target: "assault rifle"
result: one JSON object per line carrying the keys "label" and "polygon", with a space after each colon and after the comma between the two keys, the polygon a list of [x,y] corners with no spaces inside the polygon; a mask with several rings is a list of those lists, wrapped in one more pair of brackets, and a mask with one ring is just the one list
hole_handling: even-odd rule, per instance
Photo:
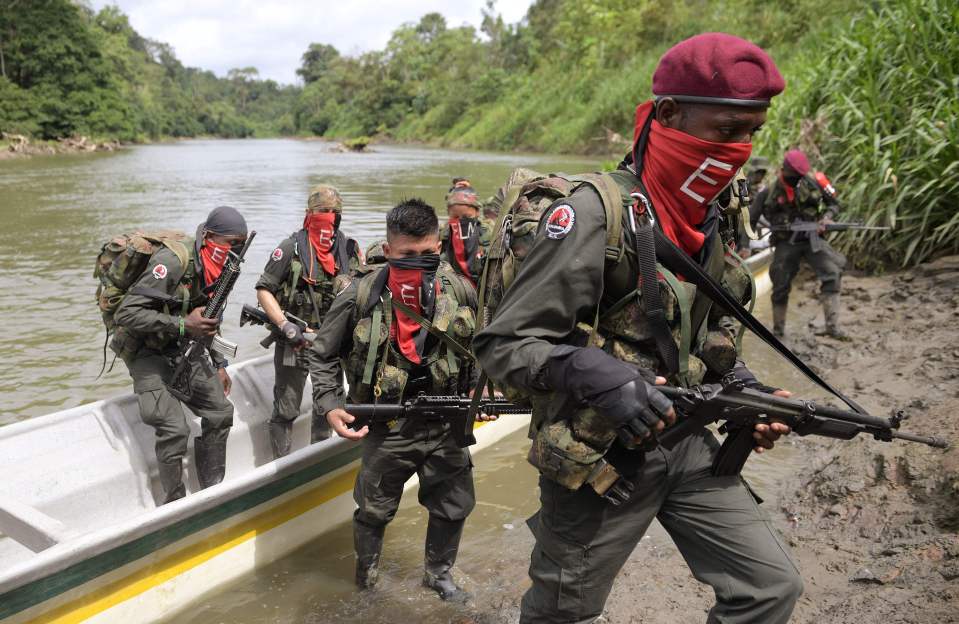
{"label": "assault rifle", "polygon": [[918,435],[899,431],[900,423],[907,417],[900,411],[888,419],[798,399],[780,397],[744,387],[743,382],[727,378],[723,383],[701,385],[688,388],[657,386],[658,390],[671,399],[680,418],[676,424],[657,435],[658,443],[670,449],[684,438],[717,421],[724,421],[721,428],[727,435],[713,465],[713,475],[738,475],[756,444],[752,435],[756,424],[769,423],[774,419],[784,423],[800,436],[815,435],[848,440],[862,433],[883,441],[898,439],[920,443],[939,448],[948,448],[948,442],[940,437]]}
{"label": "assault rifle", "polygon": [[378,422],[387,422],[404,417],[428,419],[449,419],[452,423],[451,432],[459,447],[467,447],[476,443],[473,431],[476,413],[483,413],[497,416],[507,414],[527,414],[531,409],[500,399],[484,399],[479,401],[477,410],[471,412],[470,408],[473,400],[467,397],[451,396],[433,396],[422,394],[401,404],[348,404],[343,408],[356,419],[347,426],[355,431],[365,426]]}
{"label": "assault rifle", "polygon": [[[265,326],[271,332],[259,343],[263,348],[268,348],[277,341],[283,342],[287,338],[280,329],[274,324],[263,310],[244,304],[241,311],[239,324],[242,328],[247,324]],[[303,332],[303,338],[309,342],[313,342],[316,337],[315,333],[306,333],[308,322],[296,316],[284,311],[285,318],[299,327]],[[295,366],[295,351],[286,348],[283,355],[283,365],[290,366]]]}
{"label": "assault rifle", "polygon": [[[188,402],[192,397],[192,363],[203,357],[205,347],[228,358],[236,357],[237,345],[217,335],[210,339],[192,337],[182,344],[176,359],[176,364],[170,382],[166,385],[171,394],[181,401]],[[256,235],[256,231],[251,231],[239,253],[229,250],[228,256],[214,290],[202,314],[203,318],[212,319],[221,317],[226,306],[229,296],[239,277],[244,257]]]}
{"label": "assault rifle", "polygon": [[813,253],[821,250],[821,240],[819,236],[820,227],[826,232],[856,230],[868,230],[887,231],[892,228],[885,226],[872,226],[850,222],[835,222],[822,224],[816,221],[805,221],[797,220],[788,224],[776,224],[768,226],[769,230],[781,232],[793,232],[790,242],[794,243],[801,234],[808,234]]}

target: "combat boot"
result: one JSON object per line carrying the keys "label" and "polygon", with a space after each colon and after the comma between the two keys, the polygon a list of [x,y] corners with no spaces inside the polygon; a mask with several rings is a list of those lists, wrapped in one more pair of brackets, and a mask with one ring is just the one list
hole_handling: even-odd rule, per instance
{"label": "combat boot", "polygon": [[185,488],[182,479],[182,459],[178,458],[169,462],[164,462],[158,461],[158,468],[159,478],[163,492],[163,497],[161,505],[185,497]]}
{"label": "combat boot", "polygon": [[274,460],[289,454],[291,448],[293,423],[286,421],[269,421],[269,429]]}
{"label": "combat boot", "polygon": [[201,488],[206,488],[219,483],[223,480],[225,473],[226,449],[226,439],[218,440],[209,435],[194,438],[195,448],[195,454],[198,478]]}
{"label": "combat boot", "polygon": [[823,330],[816,335],[825,335],[838,340],[845,341],[849,341],[850,337],[841,330],[839,322],[840,304],[840,293],[823,293],[821,296],[825,322]]}
{"label": "combat boot", "polygon": [[781,338],[785,338],[785,329],[788,306],[788,304],[779,304],[773,303],[773,332],[776,337]]}
{"label": "combat boot", "polygon": [[376,527],[363,524],[354,520],[353,524],[354,546],[356,557],[356,563],[355,582],[359,589],[372,589],[378,580],[378,566],[385,530],[385,526]]}
{"label": "combat boot", "polygon": [[430,516],[427,530],[425,554],[425,571],[423,585],[436,591],[443,601],[465,602],[472,598],[470,594],[456,585],[452,577],[451,570],[455,561],[465,520],[449,521]]}
{"label": "combat boot", "polygon": [[329,439],[331,435],[331,429],[329,423],[324,415],[313,414],[311,422],[311,443],[317,443]]}

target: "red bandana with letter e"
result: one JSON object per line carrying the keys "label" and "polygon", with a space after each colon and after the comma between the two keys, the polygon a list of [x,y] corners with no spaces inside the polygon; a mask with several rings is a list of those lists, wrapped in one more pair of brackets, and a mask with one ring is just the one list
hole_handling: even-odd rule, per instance
{"label": "red bandana with letter e", "polygon": [[306,215],[303,228],[307,230],[310,242],[325,273],[332,276],[336,270],[334,257],[331,252],[335,239],[335,226],[336,214],[331,212],[313,213]]}
{"label": "red bandana with letter e", "polygon": [[[696,228],[705,220],[708,205],[733,178],[750,156],[751,143],[718,143],[703,140],[681,131],[665,127],[653,119],[643,160],[642,180],[648,192],[663,232],[689,255],[697,254],[705,242],[705,235]],[[637,108],[634,143],[638,137],[649,116],[653,111],[653,102],[646,102]]]}
{"label": "red bandana with letter e", "polygon": [[[423,308],[421,297],[424,278],[424,271],[420,269],[403,269],[391,266],[389,270],[389,276],[387,284],[393,298],[399,300],[417,314],[423,314]],[[394,312],[396,323],[393,327],[391,332],[401,352],[411,363],[418,364],[422,361],[414,340],[414,336],[420,329],[420,325],[401,311],[395,308]]]}
{"label": "red bandana with letter e", "polygon": [[204,272],[205,285],[210,286],[218,279],[227,260],[231,247],[228,245],[223,245],[206,240],[200,250],[200,254]]}

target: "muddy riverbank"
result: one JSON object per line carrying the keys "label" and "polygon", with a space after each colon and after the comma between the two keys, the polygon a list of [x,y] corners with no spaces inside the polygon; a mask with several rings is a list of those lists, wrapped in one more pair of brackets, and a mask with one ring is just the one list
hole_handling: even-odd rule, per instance
{"label": "muddy riverbank", "polygon": [[[861,438],[848,442],[792,436],[785,443],[798,454],[788,462],[797,467],[795,475],[782,481],[777,493],[764,487],[765,507],[791,545],[806,585],[792,621],[798,624],[897,622],[913,624],[959,623],[959,449],[939,450],[899,441],[887,443]],[[845,277],[844,325],[853,340],[847,343],[814,336],[823,321],[814,279],[798,286],[790,312],[789,335],[793,348],[822,374],[873,413],[885,416],[898,407],[910,415],[902,429],[938,435],[959,444],[959,257],[952,257],[905,272],[882,277]],[[710,589],[694,580],[684,562],[663,531],[654,525],[616,581],[603,618],[611,624],[701,624],[714,600]],[[528,582],[525,576],[530,536],[508,549],[514,554],[499,569],[504,571],[500,594],[493,602],[477,609],[476,622],[516,622],[520,597]]]}

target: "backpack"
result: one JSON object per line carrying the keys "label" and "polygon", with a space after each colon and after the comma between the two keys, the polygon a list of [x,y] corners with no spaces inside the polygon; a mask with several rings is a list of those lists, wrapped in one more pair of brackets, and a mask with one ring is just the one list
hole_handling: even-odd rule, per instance
{"label": "backpack", "polygon": [[[479,329],[489,324],[505,293],[513,282],[534,241],[542,215],[555,201],[569,196],[582,185],[589,185],[596,191],[601,199],[606,215],[607,229],[606,260],[617,263],[625,253],[622,222],[623,216],[623,197],[619,186],[610,174],[594,173],[574,176],[562,174],[538,175],[522,182],[507,185],[503,190],[503,204],[491,235],[491,241],[478,288]],[[511,180],[518,176],[511,175]]]}
{"label": "backpack", "polygon": [[184,268],[189,264],[188,236],[183,232],[166,230],[146,232],[137,230],[131,233],[125,233],[113,237],[103,245],[96,259],[93,277],[100,280],[96,292],[96,299],[108,334],[113,331],[115,324],[113,317],[129,289],[147,268],[150,259],[161,247],[167,247],[175,254]]}

